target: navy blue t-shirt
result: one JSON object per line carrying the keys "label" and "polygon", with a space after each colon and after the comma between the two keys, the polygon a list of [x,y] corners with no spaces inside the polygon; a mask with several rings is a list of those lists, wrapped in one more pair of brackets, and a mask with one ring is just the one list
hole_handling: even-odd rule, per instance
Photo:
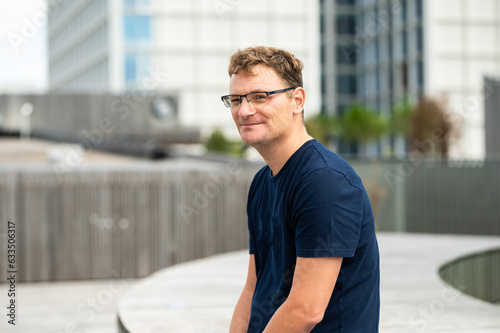
{"label": "navy blue t-shirt", "polygon": [[256,175],[250,187],[247,209],[250,238],[250,254],[254,254],[256,267],[257,281],[252,302],[251,315],[248,332],[262,332],[274,313],[285,300],[290,292],[297,257],[344,257],[335,287],[323,319],[311,332],[324,332],[367,333],[378,332],[380,302],[379,297],[379,254],[371,206],[369,199],[360,179],[348,163],[314,139],[307,142],[292,155],[277,175],[273,177],[268,166],[263,167]]}

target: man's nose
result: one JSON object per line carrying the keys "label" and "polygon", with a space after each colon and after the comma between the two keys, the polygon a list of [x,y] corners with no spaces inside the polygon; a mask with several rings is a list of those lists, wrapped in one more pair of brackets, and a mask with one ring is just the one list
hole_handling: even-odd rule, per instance
{"label": "man's nose", "polygon": [[248,101],[246,97],[242,98],[239,111],[238,110],[239,116],[244,118],[252,115],[255,114],[255,110]]}

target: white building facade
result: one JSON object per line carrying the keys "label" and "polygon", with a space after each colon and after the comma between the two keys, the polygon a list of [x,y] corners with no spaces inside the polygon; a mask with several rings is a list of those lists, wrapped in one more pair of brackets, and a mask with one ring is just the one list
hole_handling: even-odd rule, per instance
{"label": "white building facade", "polygon": [[54,92],[99,92],[145,94],[167,94],[174,97],[180,123],[201,128],[205,135],[217,128],[236,138],[237,133],[229,113],[220,100],[220,96],[228,92],[229,79],[227,69],[229,56],[241,47],[263,45],[275,46],[289,50],[305,63],[304,74],[304,84],[308,94],[305,112],[318,113],[320,102],[319,47],[319,15],[317,1],[301,0],[250,0],[75,0],[69,1],[53,0],[57,5],[49,6],[49,91]]}
{"label": "white building facade", "polygon": [[461,136],[457,144],[450,153],[454,157],[480,159],[485,157],[484,110],[485,101],[484,77],[500,74],[500,1],[494,0],[441,0],[437,1],[425,1],[424,23],[425,29],[425,95],[436,96],[445,95],[448,100],[448,106],[454,117],[462,123]]}

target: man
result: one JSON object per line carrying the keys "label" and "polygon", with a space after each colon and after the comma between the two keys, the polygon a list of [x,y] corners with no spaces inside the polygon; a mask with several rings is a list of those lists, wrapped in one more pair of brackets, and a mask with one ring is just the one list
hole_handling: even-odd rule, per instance
{"label": "man", "polygon": [[238,51],[230,57],[229,73],[230,79],[229,94],[222,97],[224,104],[231,109],[231,113],[243,141],[252,146],[261,154],[267,165],[257,173],[251,185],[247,204],[248,224],[250,235],[250,256],[247,280],[234,312],[229,332],[326,332],[367,333],[378,332],[379,310],[379,254],[370,202],[359,177],[345,161],[308,135],[303,122],[303,109],[306,96],[302,81],[302,62],[287,51],[269,47],[255,47]]}

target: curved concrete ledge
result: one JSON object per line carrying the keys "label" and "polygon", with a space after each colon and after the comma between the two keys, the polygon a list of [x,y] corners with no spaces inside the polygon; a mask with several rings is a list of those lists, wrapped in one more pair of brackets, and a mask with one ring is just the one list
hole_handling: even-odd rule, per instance
{"label": "curved concrete ledge", "polygon": [[488,302],[495,303],[500,303],[500,248],[491,250],[470,254],[447,263],[440,268],[439,274],[443,280],[453,287],[458,288],[463,285],[471,286],[462,292]]}
{"label": "curved concrete ledge", "polygon": [[[491,333],[500,331],[500,306],[494,305],[475,299],[452,288],[440,279],[438,271],[443,264],[456,258],[472,253],[500,247],[500,237],[476,236],[434,235],[378,233],[381,256],[381,314],[380,331],[384,333],[429,332]],[[122,296],[118,310],[118,318],[121,332],[136,333],[169,332],[227,332],[233,309],[245,280],[248,257],[247,252],[243,251],[213,257],[182,264],[161,270],[130,287]],[[460,287],[468,289],[466,285]]]}

